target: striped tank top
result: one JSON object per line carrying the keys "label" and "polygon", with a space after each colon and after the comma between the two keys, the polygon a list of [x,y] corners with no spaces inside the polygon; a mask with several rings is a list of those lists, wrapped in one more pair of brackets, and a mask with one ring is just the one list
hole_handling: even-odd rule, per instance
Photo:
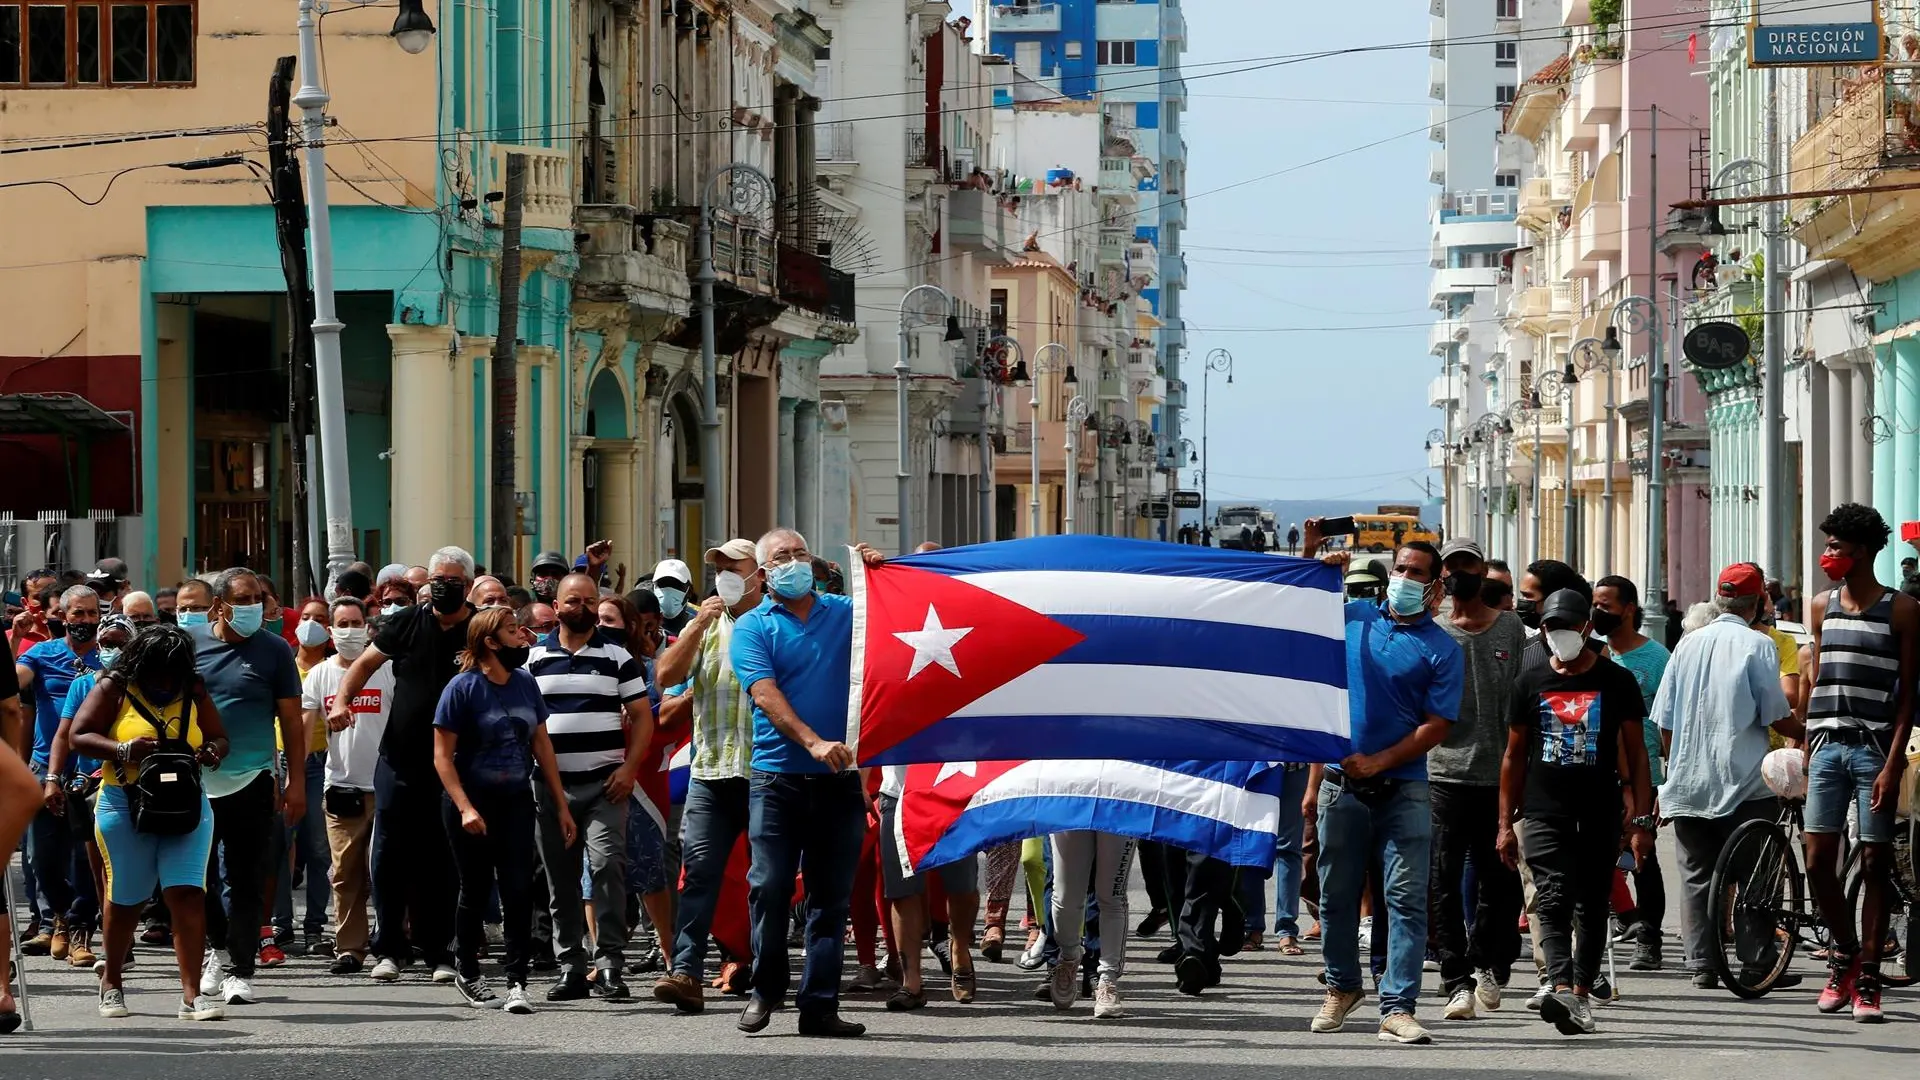
{"label": "striped tank top", "polygon": [[1808,704],[1807,721],[1808,731],[1855,729],[1886,736],[1892,729],[1898,669],[1898,648],[1890,623],[1895,591],[1889,588],[1871,608],[1856,614],[1845,611],[1840,604],[1841,588],[1837,586],[1830,592],[1819,641],[1818,679]]}

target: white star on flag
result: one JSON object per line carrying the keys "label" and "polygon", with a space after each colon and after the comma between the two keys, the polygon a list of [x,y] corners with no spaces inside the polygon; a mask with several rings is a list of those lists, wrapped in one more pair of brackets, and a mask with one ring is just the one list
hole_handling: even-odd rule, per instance
{"label": "white star on flag", "polygon": [[896,632],[892,635],[915,651],[908,677],[909,681],[931,665],[937,664],[958,678],[961,674],[953,657],[953,647],[972,632],[973,628],[948,629],[943,626],[936,610],[930,604],[922,630],[906,632]]}
{"label": "white star on flag", "polygon": [[942,764],[933,786],[937,786],[954,775],[962,775],[973,777],[977,775],[976,763],[972,761],[950,762]]}

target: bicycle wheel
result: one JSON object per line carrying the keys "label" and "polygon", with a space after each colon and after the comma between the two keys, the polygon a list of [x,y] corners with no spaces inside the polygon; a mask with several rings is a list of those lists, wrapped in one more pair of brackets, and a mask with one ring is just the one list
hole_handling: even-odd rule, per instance
{"label": "bicycle wheel", "polygon": [[1757,998],[1769,992],[1786,972],[1797,944],[1799,927],[1807,918],[1803,876],[1780,829],[1773,821],[1748,821],[1735,830],[1717,859],[1708,900],[1708,921],[1714,931],[1708,954],[1714,971],[1731,992],[1743,998]]}
{"label": "bicycle wheel", "polygon": [[[1890,877],[1887,890],[1888,914],[1887,934],[1882,945],[1880,970],[1882,983],[1887,986],[1904,987],[1920,981],[1920,957],[1915,957],[1915,926],[1912,918],[1914,901],[1895,870]],[[1865,878],[1862,866],[1862,849],[1856,846],[1849,856],[1844,871],[1846,909],[1858,936],[1861,931],[1860,915]]]}

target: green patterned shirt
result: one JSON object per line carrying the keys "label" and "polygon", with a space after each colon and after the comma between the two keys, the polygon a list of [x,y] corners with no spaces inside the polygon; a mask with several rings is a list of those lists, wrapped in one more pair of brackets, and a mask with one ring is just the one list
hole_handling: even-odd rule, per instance
{"label": "green patterned shirt", "polygon": [[735,620],[731,614],[723,613],[705,632],[689,684],[694,710],[690,776],[701,781],[750,777],[753,745],[753,705],[747,689],[736,679],[728,656]]}

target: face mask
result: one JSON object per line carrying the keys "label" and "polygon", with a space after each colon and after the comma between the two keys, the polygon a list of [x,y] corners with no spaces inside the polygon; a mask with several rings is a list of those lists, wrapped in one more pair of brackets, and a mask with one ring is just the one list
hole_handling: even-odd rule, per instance
{"label": "face mask", "polygon": [[93,642],[98,630],[98,624],[66,624],[66,635],[73,644],[85,645]]}
{"label": "face mask", "polygon": [[48,617],[47,622],[48,633],[55,639],[67,636],[67,628],[65,622],[57,617]]}
{"label": "face mask", "polygon": [[157,612],[158,621],[165,624],[176,624],[176,613],[173,611],[166,611],[165,610]]}
{"label": "face mask", "polygon": [[1540,626],[1540,618],[1537,602],[1529,598],[1523,596],[1516,599],[1514,610],[1528,629],[1538,630]]}
{"label": "face mask", "polygon": [[496,658],[509,670],[518,669],[525,664],[530,654],[530,648],[526,646],[513,646],[496,648]]}
{"label": "face mask", "polygon": [[814,586],[810,564],[794,561],[771,569],[768,573],[768,583],[775,594],[784,599],[794,600],[809,594]]}
{"label": "face mask", "polygon": [[261,626],[274,636],[281,636],[284,629],[284,616],[277,616],[270,620],[265,620]]}
{"label": "face mask", "polygon": [[598,616],[593,610],[585,608],[563,611],[558,614],[559,621],[569,629],[579,633],[589,632],[598,625]]}
{"label": "face mask", "polygon": [[331,629],[331,636],[337,652],[348,661],[356,659],[365,649],[370,640],[368,629],[363,626],[358,627],[339,627]]}
{"label": "face mask", "polygon": [[677,617],[684,608],[686,594],[686,590],[674,587],[664,587],[656,586],[654,592],[660,603],[663,616],[669,619]]}
{"label": "face mask", "polygon": [[112,665],[119,656],[122,650],[118,648],[101,647],[98,651],[98,656],[101,669],[104,670]]}
{"label": "face mask", "polygon": [[1397,575],[1389,578],[1386,590],[1388,608],[1395,614],[1403,617],[1416,615],[1425,610],[1427,593],[1426,586],[1409,578]]}
{"label": "face mask", "polygon": [[716,593],[728,607],[732,607],[745,597],[746,589],[746,580],[740,575],[731,571],[721,571],[716,576],[715,583]]}
{"label": "face mask", "polygon": [[1485,576],[1477,574],[1455,573],[1446,577],[1443,582],[1443,588],[1448,595],[1459,601],[1470,602],[1481,596]]}
{"label": "face mask", "polygon": [[1819,561],[1821,568],[1831,580],[1838,581],[1845,579],[1851,572],[1855,561],[1853,557],[1828,553],[1822,555]]}
{"label": "face mask", "polygon": [[204,611],[179,611],[176,615],[176,624],[181,627],[191,627],[209,625],[209,613]]}
{"label": "face mask", "polygon": [[466,587],[464,582],[435,579],[430,586],[432,604],[436,612],[443,615],[452,615],[466,605]]}
{"label": "face mask", "polygon": [[1624,618],[1620,614],[1606,611],[1597,608],[1592,612],[1591,623],[1594,632],[1604,637],[1609,637],[1621,627]]}
{"label": "face mask", "polygon": [[392,602],[383,606],[382,610],[382,614],[389,616],[395,615],[404,610],[406,606],[400,603]]}
{"label": "face mask", "polygon": [[250,637],[262,628],[264,611],[264,604],[253,604],[249,605],[229,605],[229,615],[227,621],[231,629],[242,637]]}
{"label": "face mask", "polygon": [[329,628],[317,620],[304,620],[296,626],[295,636],[300,645],[310,648],[317,648],[326,642],[329,637]]}
{"label": "face mask", "polygon": [[1489,607],[1498,608],[1502,606],[1510,595],[1510,587],[1503,581],[1489,579],[1482,584],[1480,596],[1480,600]]}
{"label": "face mask", "polygon": [[1563,663],[1570,663],[1579,656],[1586,646],[1586,636],[1578,630],[1557,629],[1546,631],[1544,636],[1549,649],[1555,658]]}
{"label": "face mask", "polygon": [[555,578],[536,578],[532,583],[531,591],[537,601],[550,604],[556,599],[559,579]]}

